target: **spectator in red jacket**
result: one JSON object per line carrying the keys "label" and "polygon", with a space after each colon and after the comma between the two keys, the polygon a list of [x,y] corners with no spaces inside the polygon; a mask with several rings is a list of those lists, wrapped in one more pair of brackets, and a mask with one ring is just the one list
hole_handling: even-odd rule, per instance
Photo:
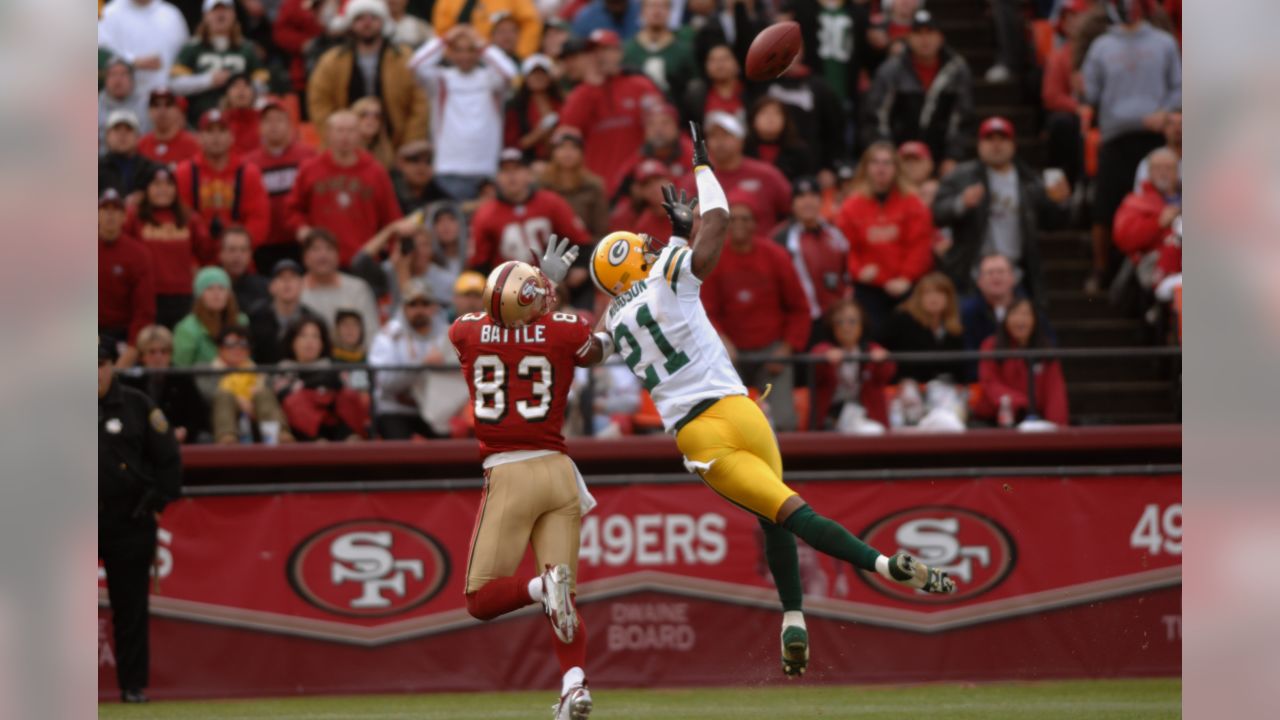
{"label": "spectator in red jacket", "polygon": [[128,349],[118,358],[117,367],[131,367],[137,359],[136,339],[140,330],[155,320],[155,293],[152,281],[152,262],[148,252],[137,240],[124,233],[125,217],[124,202],[118,192],[110,188],[102,193],[98,203],[98,331],[100,336],[108,336],[114,341],[127,343]]}
{"label": "spectator in red jacket", "polygon": [[1047,166],[1062,168],[1073,188],[1077,183],[1083,168],[1083,143],[1079,112],[1080,105],[1079,98],[1084,83],[1072,64],[1076,33],[1085,12],[1094,4],[1089,0],[1066,0],[1061,9],[1057,29],[1062,41],[1055,47],[1046,60],[1042,85],[1042,104],[1047,113],[1045,129],[1048,136],[1047,151]]}
{"label": "spectator in red jacket", "polygon": [[259,111],[260,147],[245,156],[245,161],[259,168],[269,199],[271,220],[270,229],[265,239],[261,240],[254,251],[254,263],[261,272],[269,272],[279,260],[287,258],[300,263],[301,254],[299,245],[288,226],[288,201],[302,164],[316,155],[315,151],[297,139],[291,116],[282,103],[277,98],[267,98]]}
{"label": "spectator in red jacket", "polygon": [[126,233],[142,242],[152,257],[157,323],[171,329],[190,311],[192,303],[191,291],[197,268],[213,261],[217,253],[217,243],[210,238],[203,218],[180,200],[173,172],[165,166],[154,171],[146,181],[142,200],[131,209],[126,224]]}
{"label": "spectator in red jacket", "polygon": [[175,164],[192,158],[200,152],[200,146],[196,137],[186,129],[185,99],[181,98],[164,86],[152,91],[149,98],[148,113],[151,120],[153,129],[141,138],[138,145],[139,153],[161,164]]}
{"label": "spectator in red jacket", "polygon": [[[551,234],[570,238],[575,244],[584,245],[590,242],[584,225],[565,200],[556,193],[534,187],[532,175],[521,151],[515,148],[506,148],[501,153],[497,179],[498,197],[481,202],[472,220],[472,251],[467,266],[485,273],[508,259],[537,263]],[[585,267],[571,268],[565,283],[571,288],[583,287],[589,277]]]}
{"label": "spectator in red jacket", "polygon": [[906,297],[917,280],[933,267],[932,245],[934,232],[929,209],[917,197],[902,172],[896,150],[891,143],[881,141],[872,144],[864,153],[857,172],[854,192],[845,200],[837,224],[850,243],[849,272],[855,283],[855,294],[866,315],[868,336],[875,339],[882,339],[886,322],[894,306]]}
{"label": "spectator in red jacket", "polygon": [[561,124],[578,129],[584,140],[586,167],[602,178],[612,178],[623,162],[644,140],[643,113],[646,106],[661,101],[661,92],[645,75],[624,73],[621,66],[622,50],[618,35],[610,30],[595,30],[588,39],[594,51],[595,62],[585,64],[586,73],[583,81],[568,95],[560,119]]}
{"label": "spectator in red jacket", "polygon": [[[1012,358],[1003,360],[985,359],[979,362],[981,397],[974,410],[975,417],[996,421],[1003,397],[1007,397],[1017,419],[1041,418],[1062,426],[1069,423],[1067,391],[1060,363],[1055,360],[1034,360]],[[1037,320],[1034,306],[1028,298],[1019,298],[1009,309],[998,332],[982,344],[981,350],[1043,348],[1050,346]]]}
{"label": "spectator in red jacket", "polygon": [[810,306],[810,314],[813,321],[812,342],[830,339],[829,325],[824,318],[834,305],[852,296],[852,285],[848,270],[849,244],[839,229],[825,221],[821,214],[822,197],[818,182],[809,176],[797,180],[793,187],[793,221],[785,224],[774,234],[773,240],[789,252],[793,265]]}
{"label": "spectator in red jacket", "polygon": [[675,107],[665,103],[650,106],[644,113],[644,144],[622,163],[613,178],[609,178],[606,190],[608,197],[616,197],[626,189],[626,185],[637,165],[647,158],[656,159],[666,164],[669,176],[678,179],[691,172],[693,147],[690,139],[681,133],[679,117]]}
{"label": "spectator in red jacket", "polygon": [[[701,295],[708,317],[719,332],[741,376],[748,386],[762,388],[771,383],[774,388],[767,401],[775,429],[782,431],[794,430],[797,425],[793,394],[794,369],[785,359],[806,349],[810,332],[810,308],[790,258],[784,248],[756,232],[758,226],[749,196],[734,190],[728,196],[730,211],[728,242],[718,263],[703,285]],[[738,360],[739,352],[764,354],[777,360],[767,362]]]}
{"label": "spectator in red jacket", "polygon": [[[827,362],[815,365],[815,410],[822,428],[854,433],[878,434],[889,427],[885,390],[896,373],[896,364],[888,360],[888,350],[864,337],[864,313],[854,300],[844,299],[836,302],[827,314],[829,331],[835,342],[818,343],[811,352],[816,355],[824,355]],[[871,362],[852,361],[847,357],[853,353],[870,354]]]}
{"label": "spectator in red jacket", "polygon": [[1130,193],[1121,204],[1114,221],[1113,236],[1117,248],[1128,256],[1138,269],[1137,275],[1140,285],[1149,290],[1157,281],[1155,269],[1160,252],[1173,232],[1173,224],[1181,215],[1181,184],[1179,178],[1179,157],[1169,148],[1160,148],[1148,155],[1149,178],[1144,184],[1141,192]]}
{"label": "spectator in red jacket", "polygon": [[[748,199],[761,232],[772,232],[780,221],[790,213],[791,191],[790,184],[778,169],[768,163],[744,156],[745,127],[736,117],[717,111],[707,114],[705,124],[708,151],[718,179],[726,193],[738,192]],[[691,172],[677,184],[691,193],[696,191],[694,177]]]}
{"label": "spectator in red jacket", "polygon": [[300,242],[308,236],[313,226],[326,229],[338,239],[340,266],[346,268],[363,245],[383,228],[402,216],[388,172],[371,155],[360,150],[356,115],[349,110],[332,113],[327,122],[327,151],[301,165],[289,202],[289,224]]}
{"label": "spectator in red jacket", "polygon": [[662,187],[671,180],[664,164],[657,160],[648,159],[637,165],[630,187],[630,197],[618,203],[609,219],[609,231],[625,230],[645,234],[663,241],[671,235],[671,225],[663,205]]}
{"label": "spectator in red jacket", "polygon": [[260,171],[232,151],[234,137],[223,111],[215,109],[204,113],[199,122],[200,155],[178,165],[175,174],[180,198],[209,222],[210,236],[217,241],[223,229],[232,224],[242,224],[249,232],[256,246],[264,241],[270,229],[270,204]]}

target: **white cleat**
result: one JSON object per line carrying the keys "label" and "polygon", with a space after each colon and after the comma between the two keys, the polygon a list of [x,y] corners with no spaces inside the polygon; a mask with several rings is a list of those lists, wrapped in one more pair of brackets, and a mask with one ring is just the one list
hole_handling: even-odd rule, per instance
{"label": "white cleat", "polygon": [[781,659],[783,672],[790,680],[804,675],[810,657],[808,635],[803,616],[799,611],[785,612],[781,634]]}
{"label": "white cleat", "polygon": [[554,707],[555,713],[555,720],[587,720],[593,708],[592,699],[588,688],[584,685],[573,685],[562,697],[558,705]]}
{"label": "white cleat", "polygon": [[542,587],[542,603],[544,611],[549,620],[558,639],[567,644],[572,643],[575,636],[577,624],[576,612],[571,595],[571,574],[567,565],[562,564],[554,566],[548,565],[541,577]]}

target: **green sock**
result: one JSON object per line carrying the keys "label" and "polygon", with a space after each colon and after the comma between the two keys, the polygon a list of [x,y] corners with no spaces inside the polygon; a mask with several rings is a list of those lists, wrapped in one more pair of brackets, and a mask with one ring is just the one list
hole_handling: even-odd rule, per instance
{"label": "green sock", "polygon": [[850,562],[861,569],[876,572],[876,559],[882,554],[863,542],[838,523],[816,513],[807,503],[787,518],[783,526],[817,550],[823,553]]}
{"label": "green sock", "polygon": [[803,594],[799,571],[799,566],[794,535],[783,527],[760,518],[759,523],[763,529],[765,538],[765,551],[767,562],[777,588],[782,606],[784,611],[801,611]]}

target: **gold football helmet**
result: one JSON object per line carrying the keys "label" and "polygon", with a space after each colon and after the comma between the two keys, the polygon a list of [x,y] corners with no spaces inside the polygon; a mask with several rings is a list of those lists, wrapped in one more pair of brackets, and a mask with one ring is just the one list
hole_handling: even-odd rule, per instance
{"label": "gold football helmet", "polygon": [[658,254],[654,241],[649,236],[625,231],[617,231],[606,236],[598,243],[593,251],[590,266],[592,280],[600,290],[615,297],[625,292],[635,282],[647,276]]}
{"label": "gold football helmet", "polygon": [[504,327],[514,328],[532,324],[552,310],[555,302],[555,288],[541,271],[529,264],[519,261],[508,261],[497,266],[488,276],[483,293],[484,308],[495,323]]}

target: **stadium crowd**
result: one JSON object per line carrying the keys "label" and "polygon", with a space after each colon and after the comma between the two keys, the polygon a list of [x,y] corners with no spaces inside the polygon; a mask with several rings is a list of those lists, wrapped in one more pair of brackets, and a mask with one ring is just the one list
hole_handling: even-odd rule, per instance
{"label": "stadium crowd", "polygon": [[[660,189],[669,182],[693,192],[688,121],[700,122],[731,209],[727,250],[703,289],[703,303],[749,387],[773,386],[767,408],[778,430],[808,429],[811,407],[821,428],[864,434],[911,426],[948,430],[1034,419],[1070,423],[1063,369],[1053,360],[894,362],[901,352],[1052,347],[1039,245],[1042,230],[1090,225],[1094,259],[1086,290],[1100,294],[1109,282],[1135,284],[1153,314],[1181,298],[1181,0],[989,0],[997,47],[994,65],[974,69],[950,44],[922,0],[113,0],[99,7],[99,333],[117,342],[123,379],[149,394],[171,419],[182,443],[466,437],[473,420],[446,331],[452,317],[480,310],[486,272],[507,259],[535,262],[552,233],[585,246],[559,301],[594,317],[603,305],[584,264],[595,241],[615,229],[668,236]],[[591,370],[593,419],[574,417],[571,431],[616,434],[658,430],[653,406],[624,366]],[[1035,169],[1018,154],[1018,130],[1008,118],[975,114],[975,75],[992,84],[1032,81],[1041,95],[1046,171]],[[796,19],[806,40],[802,57],[776,81],[750,82],[743,73],[747,49],[760,28],[782,19]],[[237,372],[196,376],[139,370],[205,366]]]}

